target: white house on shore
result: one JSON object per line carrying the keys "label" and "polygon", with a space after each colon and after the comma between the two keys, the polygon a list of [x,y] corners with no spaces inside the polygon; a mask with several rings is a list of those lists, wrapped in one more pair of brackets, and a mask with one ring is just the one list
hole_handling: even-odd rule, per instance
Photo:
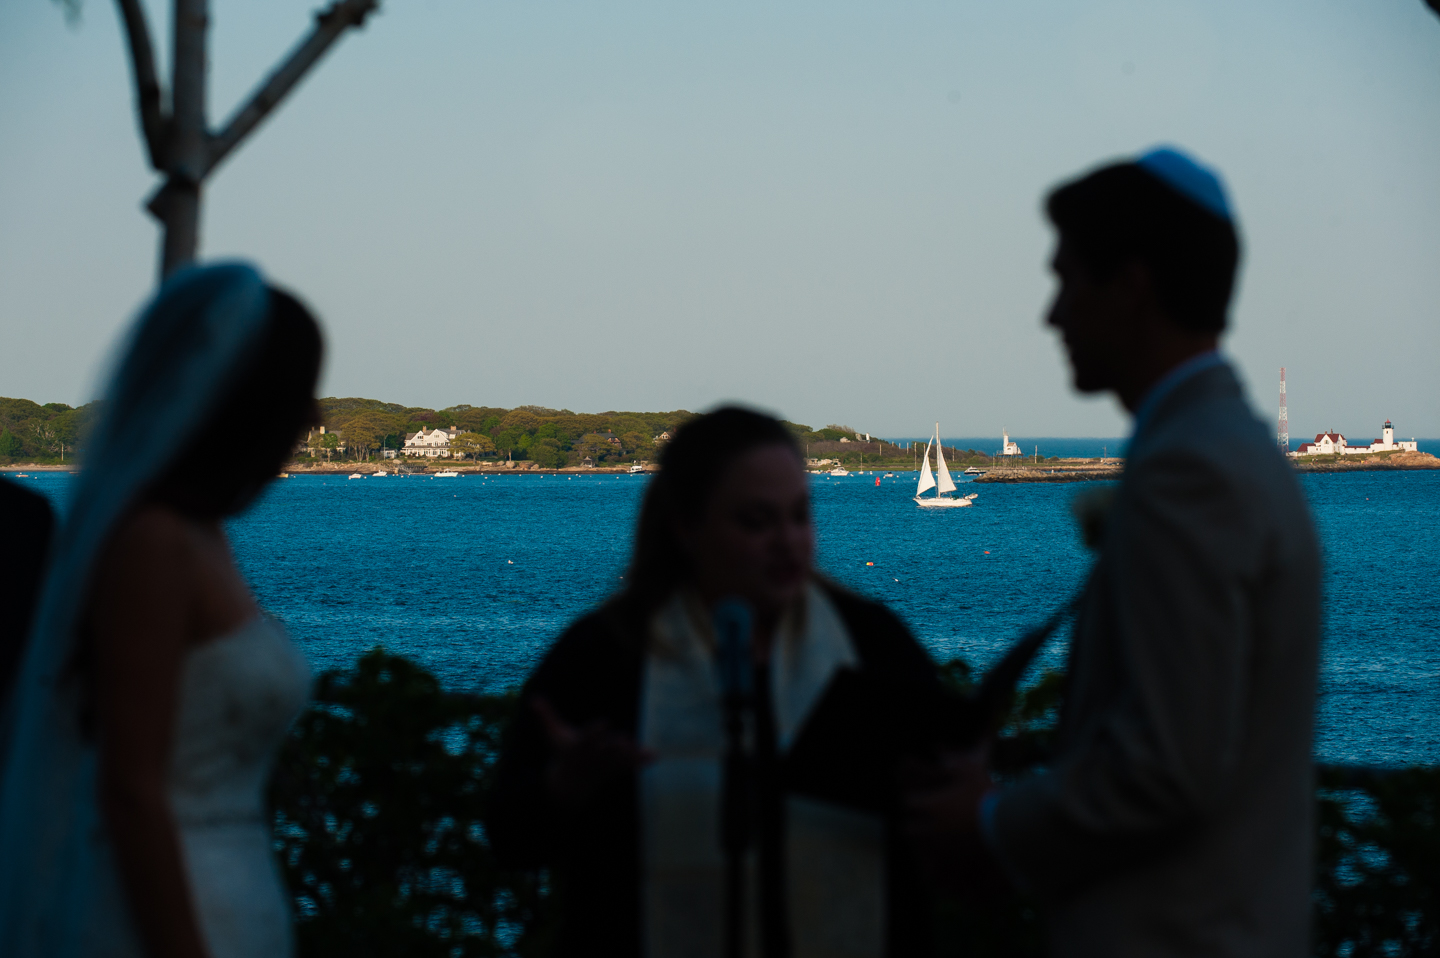
{"label": "white house on shore", "polygon": [[422,426],[418,432],[405,434],[403,453],[408,456],[438,457],[445,458],[450,456],[449,442],[458,434],[458,429],[454,427],[433,429],[428,431]]}
{"label": "white house on shore", "polygon": [[1398,451],[1418,451],[1418,442],[1414,439],[1407,441],[1395,441],[1394,430],[1391,422],[1387,419],[1382,428],[1382,437],[1365,446],[1350,445],[1342,433],[1328,431],[1317,435],[1314,441],[1301,444],[1291,455],[1295,457],[1315,455],[1351,455]]}

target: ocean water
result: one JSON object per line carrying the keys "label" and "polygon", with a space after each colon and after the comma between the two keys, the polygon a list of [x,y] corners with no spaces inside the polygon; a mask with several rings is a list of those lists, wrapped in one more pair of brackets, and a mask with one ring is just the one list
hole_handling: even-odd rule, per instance
{"label": "ocean water", "polygon": [[[230,523],[235,554],[264,607],[285,621],[317,669],[344,668],[375,645],[419,660],[453,688],[496,690],[519,684],[566,624],[620,586],[645,476],[513,476],[438,479],[420,476],[355,479],[301,475],[275,483],[251,511]],[[874,475],[813,479],[819,566],[842,583],[889,604],[938,658],[962,656],[980,667],[990,662],[1025,628],[1044,619],[1080,586],[1090,562],[1069,514],[1069,502],[1086,484],[980,484],[961,489],[980,493],[971,509],[934,511],[913,506],[914,474],[875,482]],[[1440,471],[1302,476],[1325,551],[1325,626],[1316,749],[1321,759],[1382,764],[1440,763],[1440,488]],[[72,478],[63,473],[21,480],[63,505]],[[1062,663],[1064,635],[1043,653],[1037,667]]]}

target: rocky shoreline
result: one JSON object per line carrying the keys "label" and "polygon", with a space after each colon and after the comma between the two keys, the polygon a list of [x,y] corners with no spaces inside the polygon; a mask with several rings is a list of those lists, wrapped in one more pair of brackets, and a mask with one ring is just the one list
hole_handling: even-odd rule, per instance
{"label": "rocky shoreline", "polygon": [[[1124,461],[1117,459],[1103,460],[1065,460],[1055,463],[1016,464],[992,468],[976,479],[976,483],[1007,483],[1117,481],[1123,472]],[[1425,452],[1400,452],[1358,456],[1291,459],[1294,469],[1300,473],[1340,473],[1374,471],[1419,471],[1440,469],[1440,458]]]}
{"label": "rocky shoreline", "polygon": [[[629,474],[631,463],[615,466],[544,468],[529,462],[473,463],[464,464],[441,460],[419,464],[412,462],[404,463],[405,473],[398,473],[394,460],[377,462],[290,465],[285,471],[290,475],[337,475],[346,476],[354,474],[369,476],[379,472],[392,476],[399,474],[417,476],[432,476],[441,471],[453,471],[463,475],[503,475],[520,474],[583,475],[589,474],[618,475]],[[646,463],[644,472],[658,471],[658,466]]]}
{"label": "rocky shoreline", "polygon": [[[973,481],[977,483],[1057,483],[1119,480],[1124,468],[1124,459],[1072,459],[1035,463],[1020,463],[991,467]],[[1292,459],[1295,470],[1301,473],[1340,473],[1370,471],[1419,471],[1440,469],[1440,458],[1423,451],[1356,456]],[[431,476],[442,470],[452,470],[464,475],[549,474],[556,475],[621,475],[630,473],[630,465],[543,469],[529,462],[486,462],[462,464],[434,459],[423,463],[408,462],[403,465],[408,475]],[[288,475],[317,475],[346,476],[358,473],[367,477],[381,471],[393,476],[397,474],[395,460],[381,462],[300,464],[286,467]],[[0,468],[0,474],[14,474],[20,472],[77,472],[75,464],[45,464],[23,463]],[[645,464],[645,473],[658,471],[657,464]]]}
{"label": "rocky shoreline", "polygon": [[1102,459],[1063,459],[1057,462],[1006,465],[991,468],[975,479],[975,483],[1057,483],[1095,481],[1117,481],[1124,469],[1124,460],[1116,458]]}
{"label": "rocky shoreline", "polygon": [[1440,458],[1426,452],[1400,452],[1358,456],[1329,456],[1293,460],[1297,472],[1308,473],[1320,472],[1325,473],[1364,471],[1403,471],[1440,469]]}

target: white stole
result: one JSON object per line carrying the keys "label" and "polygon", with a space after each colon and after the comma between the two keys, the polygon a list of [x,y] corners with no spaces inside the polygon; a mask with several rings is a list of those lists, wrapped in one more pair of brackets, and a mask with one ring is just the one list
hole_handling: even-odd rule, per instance
{"label": "white stole", "polygon": [[[713,635],[705,612],[694,598],[677,593],[652,621],[642,689],[640,740],[656,757],[641,773],[642,934],[646,958],[722,958],[724,932],[724,855],[720,843],[720,791],[724,733]],[[786,862],[787,898],[794,958],[877,958],[884,952],[885,908],[884,823],[878,816],[793,795],[786,799]],[[825,593],[813,583],[806,592],[804,609],[786,619],[779,629],[771,671],[771,690],[780,752],[788,749],[837,670],[858,667],[858,658],[843,621]],[[753,856],[748,866],[745,953],[758,956],[756,883]]]}

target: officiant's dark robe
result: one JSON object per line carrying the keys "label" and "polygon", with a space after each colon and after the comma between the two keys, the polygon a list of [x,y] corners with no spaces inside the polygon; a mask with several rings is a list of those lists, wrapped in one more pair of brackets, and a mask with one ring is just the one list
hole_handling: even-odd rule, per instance
{"label": "officiant's dark robe", "polygon": [[16,673],[20,663],[38,595],[44,562],[53,526],[52,511],[46,499],[10,481],[0,479],[0,717],[4,716]]}
{"label": "officiant's dark robe", "polygon": [[[566,722],[581,728],[598,720],[634,738],[638,733],[646,647],[644,619],[623,597],[574,623],[558,640],[526,684],[500,763],[497,787],[487,825],[492,846],[503,863],[515,867],[552,869],[561,924],[556,952],[561,955],[636,956],[642,951],[639,798],[637,775],[620,776],[577,813],[557,811],[550,804],[544,778],[552,750],[530,703],[542,695]],[[933,660],[889,609],[830,584],[821,584],[849,633],[860,667],[837,671],[781,762],[784,791],[879,816],[885,821],[885,951],[893,957],[930,953],[931,912],[898,831],[899,795],[897,764],[904,755],[926,756],[958,735],[958,702],[943,689]]]}

